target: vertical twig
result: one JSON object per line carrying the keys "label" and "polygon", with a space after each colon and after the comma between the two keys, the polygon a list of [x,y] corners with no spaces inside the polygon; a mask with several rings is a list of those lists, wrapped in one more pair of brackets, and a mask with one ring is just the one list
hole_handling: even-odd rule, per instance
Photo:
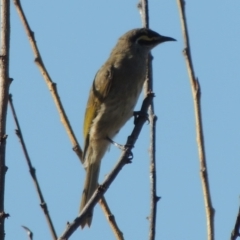
{"label": "vertical twig", "polygon": [[149,28],[149,17],[148,4],[148,0],[140,0],[137,6],[139,10],[141,16],[142,24],[144,28]]}
{"label": "vertical twig", "polygon": [[[37,179],[36,172],[35,168],[33,167],[24,141],[20,126],[17,117],[14,106],[13,105],[12,96],[10,93],[9,98],[9,102],[10,108],[12,112],[13,117],[16,127],[16,134],[18,137],[23,150],[24,154],[29,170],[31,176],[34,184],[40,201],[40,205],[43,211],[46,218],[47,223],[50,230],[51,236],[52,234],[52,239],[55,240],[57,239],[57,236],[51,219],[50,214],[49,214],[47,205],[45,201],[39,184]],[[25,228],[24,228],[25,230],[27,229]]]}
{"label": "vertical twig", "polygon": [[7,170],[5,163],[6,137],[7,139],[6,130],[6,122],[7,108],[9,87],[10,83],[9,74],[9,59],[10,37],[10,0],[1,0],[0,3],[1,26],[0,55],[0,239],[3,240],[5,236],[4,226],[5,218],[9,215],[4,212],[4,202],[5,180],[5,174]]}
{"label": "vertical twig", "polygon": [[[155,238],[156,221],[157,207],[157,203],[160,198],[157,196],[156,191],[156,135],[156,124],[157,118],[154,112],[154,105],[153,101],[152,101],[149,107],[148,112],[149,116],[150,136],[150,148],[149,146],[150,164],[150,214],[148,218],[149,220],[149,240],[154,240]],[[153,91],[152,65],[152,56],[153,55],[149,54],[148,61],[148,65],[146,78],[144,86],[144,93],[146,97],[147,92],[152,91]],[[148,28],[149,28],[149,20],[148,1],[146,0],[140,0],[138,6],[140,13],[143,27]]]}
{"label": "vertical twig", "polygon": [[[80,146],[74,133],[71,126],[64,109],[57,91],[56,84],[52,80],[44,65],[37,45],[35,40],[34,33],[31,29],[22,8],[20,0],[13,0],[15,6],[23,25],[27,35],[29,39],[30,44],[34,53],[35,58],[35,62],[37,65],[41,73],[44,78],[47,85],[51,93],[56,106],[60,116],[61,121],[65,128],[67,132],[69,138],[73,146],[73,149],[76,153],[82,163],[83,163],[82,155],[82,151]],[[99,204],[103,210],[111,228],[114,232],[115,236],[118,236],[117,240],[123,240],[122,233],[117,225],[116,221],[111,221],[111,218],[108,216],[113,214],[111,212],[107,212],[104,210],[109,209],[109,207],[103,195],[103,201],[99,201]]]}
{"label": "vertical twig", "polygon": [[205,205],[206,216],[207,230],[208,240],[214,240],[214,211],[211,200],[210,190],[208,178],[207,166],[205,154],[204,143],[204,138],[202,125],[201,108],[201,94],[200,85],[198,79],[195,77],[193,65],[191,57],[190,45],[186,19],[185,10],[185,4],[184,0],[177,0],[180,16],[181,26],[183,35],[184,43],[184,49],[183,53],[185,57],[191,88],[193,97],[195,115],[196,125],[196,137],[198,149],[200,165],[200,173],[202,185],[204,201]]}

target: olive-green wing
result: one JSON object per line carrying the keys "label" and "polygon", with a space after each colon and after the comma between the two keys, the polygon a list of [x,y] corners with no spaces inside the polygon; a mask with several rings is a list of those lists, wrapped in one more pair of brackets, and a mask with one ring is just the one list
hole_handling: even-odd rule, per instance
{"label": "olive-green wing", "polygon": [[88,101],[85,113],[84,126],[84,138],[85,140],[83,157],[85,157],[86,152],[89,144],[89,132],[93,121],[97,115],[98,112],[102,104],[108,95],[109,92],[111,88],[113,76],[113,72],[112,67],[107,67],[105,66],[100,69],[97,73],[93,82]]}

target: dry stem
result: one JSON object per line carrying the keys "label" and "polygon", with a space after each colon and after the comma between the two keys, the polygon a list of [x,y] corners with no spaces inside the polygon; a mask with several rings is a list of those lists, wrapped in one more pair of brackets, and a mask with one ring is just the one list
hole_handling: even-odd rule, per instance
{"label": "dry stem", "polygon": [[52,95],[53,99],[55,103],[60,116],[60,119],[66,130],[69,138],[73,146],[73,149],[76,153],[81,161],[82,161],[82,151],[68,119],[64,109],[57,91],[57,87],[56,83],[53,82],[48,72],[45,67],[43,62],[38,48],[36,42],[34,35],[34,32],[31,30],[25,15],[21,6],[20,0],[13,0],[14,3],[25,30],[27,35],[35,57],[35,62],[39,69]]}
{"label": "dry stem", "polygon": [[191,57],[190,45],[188,33],[187,24],[185,13],[185,4],[184,0],[177,0],[178,5],[179,9],[182,31],[184,40],[184,51],[183,51],[185,58],[191,87],[192,91],[194,105],[196,125],[196,133],[197,137],[196,137],[198,149],[200,165],[200,173],[202,184],[206,215],[207,227],[208,240],[214,240],[214,210],[212,206],[208,177],[207,166],[204,147],[204,138],[202,125],[201,108],[201,100],[200,102],[201,96],[200,85],[198,79],[195,77],[193,65]]}
{"label": "dry stem", "polygon": [[9,74],[9,57],[10,35],[10,0],[1,0],[0,3],[1,28],[0,55],[0,239],[3,240],[5,237],[4,225],[6,216],[9,215],[4,212],[4,203],[5,181],[5,174],[7,170],[5,163],[6,137],[7,139],[6,130],[6,123],[7,107],[9,87],[10,83]]}
{"label": "dry stem", "polygon": [[[9,103],[13,116],[16,127],[16,134],[19,139],[21,145],[24,153],[25,159],[26,159],[30,174],[34,183],[40,202],[40,205],[46,218],[47,223],[50,230],[51,236],[52,234],[52,239],[55,240],[57,239],[57,236],[51,219],[50,214],[49,214],[47,205],[45,201],[39,184],[37,178],[36,174],[36,170],[32,165],[31,160],[28,154],[28,153],[23,137],[19,123],[15,110],[12,99],[12,95],[9,95]],[[25,226],[24,229],[26,230]]]}
{"label": "dry stem", "polygon": [[[149,240],[154,240],[155,238],[156,221],[157,209],[157,203],[160,198],[157,196],[156,191],[156,153],[156,122],[157,118],[154,112],[154,105],[153,100],[150,104],[148,111],[149,116],[150,136],[150,146],[149,150],[150,160],[149,162],[150,166],[150,214],[148,218],[149,220]],[[146,97],[146,93],[153,90],[152,66],[152,56],[153,55],[149,54],[148,61],[148,65],[146,78],[144,86],[144,93]],[[143,27],[148,28],[149,28],[149,20],[148,5],[148,1],[146,0],[140,0],[138,6],[140,13]]]}
{"label": "dry stem", "polygon": [[108,216],[108,220],[111,227],[115,235],[116,239],[120,240],[124,240],[123,234],[120,229],[119,229],[117,224],[115,220],[115,216],[112,213],[104,197],[102,197],[99,201],[98,203],[100,204],[104,213],[107,218]]}

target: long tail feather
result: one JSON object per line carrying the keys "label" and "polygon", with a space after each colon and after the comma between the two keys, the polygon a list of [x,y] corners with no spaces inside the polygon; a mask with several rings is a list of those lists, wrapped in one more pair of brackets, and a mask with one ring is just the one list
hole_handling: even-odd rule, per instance
{"label": "long tail feather", "polygon": [[[100,162],[95,162],[91,164],[90,163],[86,170],[86,177],[84,185],[84,189],[82,195],[81,203],[80,208],[80,213],[96,189],[98,185],[98,179],[100,166]],[[90,212],[88,217],[81,223],[81,228],[84,228],[86,224],[87,225],[90,227],[92,220],[93,211],[91,212]]]}

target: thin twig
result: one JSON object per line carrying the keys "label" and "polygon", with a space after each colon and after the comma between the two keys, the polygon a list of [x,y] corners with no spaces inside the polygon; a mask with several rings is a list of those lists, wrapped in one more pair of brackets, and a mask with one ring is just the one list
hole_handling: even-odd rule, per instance
{"label": "thin twig", "polygon": [[[91,198],[87,203],[79,215],[73,222],[67,226],[67,228],[58,240],[67,240],[72,234],[79,226],[83,220],[87,217],[89,212],[93,209],[96,204],[102,197],[116,177],[121,170],[124,165],[130,163],[133,156],[131,151],[139,135],[143,125],[146,121],[147,119],[142,114],[138,116],[135,127],[134,128],[131,135],[129,136],[126,144],[124,149],[123,150],[120,158],[115,166],[111,172],[106,178],[102,185],[99,186],[93,194]],[[151,102],[154,95],[153,93],[149,93],[147,97],[144,100],[142,105],[141,112],[145,112],[146,113],[150,103]]]}
{"label": "thin twig", "polygon": [[196,137],[198,149],[200,165],[200,173],[202,185],[204,201],[205,205],[206,216],[207,228],[207,234],[208,240],[214,240],[214,209],[212,205],[210,190],[208,178],[207,165],[205,154],[204,143],[204,139],[202,123],[201,108],[201,95],[200,84],[197,78],[195,77],[193,65],[191,56],[190,45],[185,12],[185,4],[184,0],[177,0],[180,16],[181,25],[184,41],[184,49],[183,53],[185,57],[190,83],[192,91],[194,106],[196,125],[196,133],[197,137]]}
{"label": "thin twig", "polygon": [[5,238],[5,234],[4,227],[5,219],[8,214],[4,212],[4,203],[5,181],[5,174],[7,170],[5,163],[6,137],[7,139],[6,130],[6,122],[7,108],[9,88],[10,83],[9,74],[9,57],[10,35],[10,0],[0,0],[0,10],[1,22],[0,26],[1,30],[0,51],[0,239],[2,240]]}
{"label": "thin twig", "polygon": [[124,240],[123,234],[120,229],[119,229],[117,224],[115,220],[115,216],[112,213],[104,197],[101,198],[103,199],[100,199],[98,203],[102,206],[102,210],[104,211],[105,216],[108,216],[108,222],[111,223],[110,225],[115,235],[116,239],[120,240]]}
{"label": "thin twig", "polygon": [[33,167],[27,150],[23,137],[22,133],[17,116],[15,110],[14,106],[13,105],[12,96],[10,93],[9,98],[9,102],[10,108],[12,112],[14,120],[16,127],[16,134],[19,139],[21,145],[24,153],[25,159],[26,159],[30,174],[34,183],[40,202],[40,205],[42,209],[49,227],[52,238],[52,239],[56,240],[57,238],[57,236],[51,219],[50,214],[49,214],[47,205],[45,201],[39,184],[37,179],[36,172],[35,168]]}
{"label": "thin twig", "polygon": [[240,206],[239,208],[235,224],[234,228],[231,234],[230,240],[236,240],[239,236],[240,238]]}
{"label": "thin twig", "polygon": [[[149,161],[150,169],[150,214],[148,218],[149,220],[149,240],[154,240],[155,238],[156,221],[157,209],[157,203],[160,198],[157,196],[156,191],[156,187],[157,183],[156,178],[156,128],[156,122],[157,118],[154,112],[154,104],[153,100],[150,104],[148,111],[149,116],[150,138],[150,142],[149,153],[150,157]],[[140,13],[143,27],[148,28],[149,26],[149,20],[148,1],[146,0],[140,0],[138,6]],[[153,59],[151,54],[149,54],[148,61],[148,65],[146,78],[144,86],[144,92],[146,96],[146,93],[153,90],[152,64],[152,59]]]}
{"label": "thin twig", "polygon": [[149,17],[148,4],[148,0],[140,0],[137,6],[139,10],[141,16],[142,24],[144,28],[149,28]]}
{"label": "thin twig", "polygon": [[[50,91],[59,113],[61,121],[63,124],[66,130],[70,140],[73,146],[73,149],[76,153],[82,163],[83,163],[82,154],[82,150],[75,136],[71,126],[64,109],[57,91],[56,85],[52,80],[45,67],[35,40],[34,33],[31,29],[21,6],[21,4],[20,0],[13,0],[14,3],[25,30],[29,40],[31,46],[35,56],[35,62],[39,68],[40,72],[41,72]],[[115,236],[121,236],[121,232],[116,222],[117,221],[110,221],[110,220],[106,214],[105,216],[109,223],[111,228],[117,232],[114,232]],[[98,202],[105,213],[105,209],[109,209],[109,207],[105,199],[103,199],[103,201]],[[117,240],[122,240],[121,238],[117,238]]]}

